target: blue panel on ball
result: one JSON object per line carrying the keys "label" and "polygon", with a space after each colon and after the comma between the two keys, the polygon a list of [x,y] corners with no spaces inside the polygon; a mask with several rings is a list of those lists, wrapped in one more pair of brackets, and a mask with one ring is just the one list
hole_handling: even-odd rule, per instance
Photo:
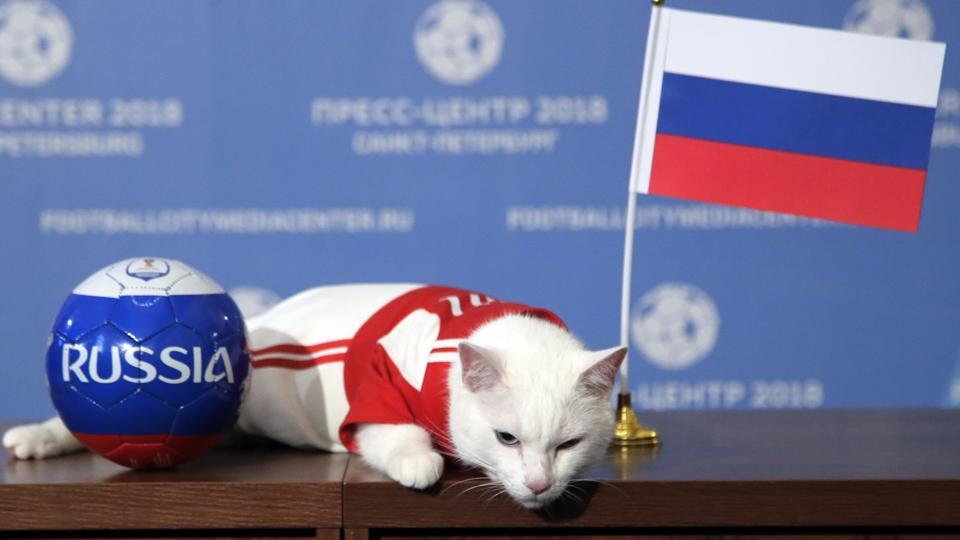
{"label": "blue panel on ball", "polygon": [[164,296],[125,296],[117,299],[110,319],[111,323],[138,341],[142,341],[169,326],[176,321],[168,297]]}
{"label": "blue panel on ball", "polygon": [[53,329],[70,339],[75,340],[87,332],[104,324],[109,318],[117,299],[71,294],[65,301],[60,310],[54,323]]}
{"label": "blue panel on ball", "polygon": [[72,387],[65,381],[66,377],[63,364],[62,353],[64,346],[73,343],[71,340],[67,339],[61,334],[55,332],[51,334],[46,357],[46,366],[49,392],[52,396],[66,392]]}
{"label": "blue panel on ball", "polygon": [[74,433],[110,434],[112,421],[107,411],[91,400],[75,388],[69,387],[65,392],[51,395],[53,403],[61,418],[69,430]]}
{"label": "blue panel on ball", "polygon": [[177,321],[212,339],[243,332],[243,322],[239,311],[232,299],[226,294],[211,294],[209,295],[181,295],[169,297]]}
{"label": "blue panel on ball", "polygon": [[117,403],[135,391],[142,373],[133,363],[141,353],[137,345],[126,335],[109,325],[105,325],[87,333],[80,339],[72,342],[62,339],[54,339],[47,351],[47,373],[51,389],[67,385],[73,386],[86,397],[107,408]]}
{"label": "blue panel on ball", "polygon": [[202,435],[220,433],[232,427],[236,420],[240,402],[240,396],[238,391],[223,392],[218,386],[210,389],[193,402],[183,407],[177,415],[171,431],[171,435]]}
{"label": "blue panel on ball", "polygon": [[156,376],[148,381],[144,381],[141,386],[143,390],[173,406],[178,406],[191,402],[214,384],[203,380],[206,366],[213,356],[216,349],[213,341],[180,324],[175,324],[143,342],[143,346],[153,351],[149,360],[156,369]]}
{"label": "blue panel on ball", "polygon": [[[231,364],[231,373],[233,376],[233,381],[229,381],[227,377],[221,377],[217,384],[223,392],[241,392],[246,385],[247,380],[251,375],[251,366],[249,354],[247,349],[245,335],[241,333],[230,339],[221,340],[217,342],[217,348],[222,347],[227,351]],[[224,372],[224,367],[218,364],[213,371],[216,376]]]}
{"label": "blue panel on ball", "polygon": [[142,391],[138,391],[108,411],[109,417],[110,431],[100,431],[107,434],[130,435],[168,434],[178,409]]}

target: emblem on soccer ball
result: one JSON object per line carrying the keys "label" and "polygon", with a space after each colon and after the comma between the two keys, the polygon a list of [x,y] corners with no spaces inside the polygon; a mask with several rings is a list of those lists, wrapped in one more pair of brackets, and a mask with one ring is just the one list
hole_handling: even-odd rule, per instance
{"label": "emblem on soccer ball", "polygon": [[433,76],[445,83],[459,85],[470,84],[489,72],[497,65],[503,49],[504,31],[496,12],[478,0],[443,0],[429,7],[421,16],[416,25],[414,43],[418,59]]}
{"label": "emblem on soccer ball", "polygon": [[632,343],[654,364],[662,369],[677,370],[687,368],[703,358],[712,350],[717,338],[720,320],[715,304],[705,292],[691,285],[679,283],[664,283],[644,294],[634,309],[631,320]]}
{"label": "emblem on soccer ball", "polygon": [[63,70],[69,60],[73,38],[71,27],[65,16],[54,4],[41,0],[13,0],[0,5],[0,75],[10,83],[21,86],[37,86],[43,84]]}
{"label": "emblem on soccer ball", "polygon": [[900,37],[922,40],[929,40],[933,37],[934,29],[933,17],[928,9],[921,0],[859,0],[852,7],[845,17],[843,24],[844,29],[858,32],[885,36]]}
{"label": "emblem on soccer ball", "polygon": [[170,270],[169,264],[165,261],[161,259],[150,258],[134,259],[126,266],[126,275],[146,281],[167,275]]}

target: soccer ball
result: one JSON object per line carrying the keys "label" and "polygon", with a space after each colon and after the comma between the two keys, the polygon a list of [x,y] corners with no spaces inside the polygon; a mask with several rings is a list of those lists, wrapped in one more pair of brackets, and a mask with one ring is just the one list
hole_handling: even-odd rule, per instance
{"label": "soccer ball", "polygon": [[503,49],[504,31],[499,19],[494,11],[478,0],[444,0],[429,7],[419,19],[415,29],[414,42],[416,53],[420,61],[432,75],[449,84],[464,85],[472,83],[490,71],[497,65]]}
{"label": "soccer ball", "polygon": [[233,300],[211,278],[176,260],[157,258],[137,258],[121,261],[99,270],[77,286],[63,304],[52,329],[46,360],[50,395],[64,423],[79,440],[91,450],[115,462],[133,468],[164,468],[178,465],[210,450],[235,423],[242,398],[249,381],[250,365],[243,320]]}
{"label": "soccer ball", "polygon": [[685,283],[663,283],[642,296],[632,313],[631,330],[634,343],[652,363],[663,369],[678,370],[687,368],[703,358],[712,350],[717,339],[720,321],[718,311],[710,296],[698,288]]}
{"label": "soccer ball", "polygon": [[843,23],[844,29],[862,33],[922,40],[931,40],[934,33],[934,22],[933,17],[928,8],[920,0],[858,0],[847,13]]}
{"label": "soccer ball", "polygon": [[0,75],[13,84],[30,87],[42,84],[62,71],[67,65],[72,47],[73,37],[69,22],[57,6],[45,1],[14,0],[0,4]]}

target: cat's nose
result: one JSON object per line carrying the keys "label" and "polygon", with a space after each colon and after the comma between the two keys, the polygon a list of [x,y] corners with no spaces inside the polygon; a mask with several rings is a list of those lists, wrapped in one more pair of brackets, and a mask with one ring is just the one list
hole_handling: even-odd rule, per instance
{"label": "cat's nose", "polygon": [[538,495],[546,491],[550,488],[550,483],[545,479],[538,479],[536,480],[525,480],[524,482],[525,486],[533,492],[533,493]]}

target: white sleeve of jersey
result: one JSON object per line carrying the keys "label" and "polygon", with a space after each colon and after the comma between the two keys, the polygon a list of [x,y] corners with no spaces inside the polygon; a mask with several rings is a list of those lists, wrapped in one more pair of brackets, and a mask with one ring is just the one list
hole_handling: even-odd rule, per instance
{"label": "white sleeve of jersey", "polygon": [[409,314],[401,321],[386,335],[379,340],[379,344],[383,347],[400,372],[409,384],[419,391],[422,387],[429,359],[440,332],[440,319],[437,315],[422,309],[418,309]]}

